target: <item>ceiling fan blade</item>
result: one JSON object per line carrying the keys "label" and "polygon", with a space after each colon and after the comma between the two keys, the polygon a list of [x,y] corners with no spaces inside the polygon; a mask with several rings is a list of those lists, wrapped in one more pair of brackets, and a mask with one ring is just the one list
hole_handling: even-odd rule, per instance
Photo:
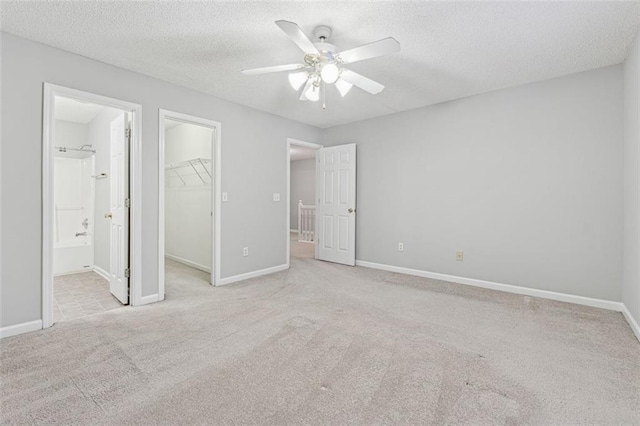
{"label": "ceiling fan blade", "polygon": [[398,52],[400,51],[400,45],[398,41],[391,37],[384,39],[345,51],[340,53],[339,56],[344,63],[350,63]]}
{"label": "ceiling fan blade", "polygon": [[319,54],[319,51],[317,49],[296,23],[291,22],[283,20],[279,20],[275,22],[291,39],[297,45],[306,53],[310,53]]}
{"label": "ceiling fan blade", "polygon": [[359,88],[366,91],[371,94],[378,94],[384,89],[383,85],[372,80],[357,73],[347,69],[343,69],[340,74],[340,78],[346,82],[350,83]]}
{"label": "ceiling fan blade", "polygon": [[304,68],[304,65],[298,64],[290,64],[286,65],[283,65],[267,67],[258,68],[242,70],[242,74],[247,75],[257,75],[269,73],[288,71],[297,70]]}

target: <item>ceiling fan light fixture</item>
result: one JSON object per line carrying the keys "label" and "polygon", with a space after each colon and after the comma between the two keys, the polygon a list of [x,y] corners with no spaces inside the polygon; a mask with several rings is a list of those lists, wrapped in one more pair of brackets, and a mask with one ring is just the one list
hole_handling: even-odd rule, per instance
{"label": "ceiling fan light fixture", "polygon": [[289,82],[293,89],[297,91],[302,87],[307,80],[308,78],[308,74],[305,70],[300,72],[290,73],[288,76]]}
{"label": "ceiling fan light fixture", "polygon": [[350,91],[353,86],[352,84],[345,81],[340,78],[336,80],[335,85],[343,98],[349,91]]}
{"label": "ceiling fan light fixture", "polygon": [[339,76],[340,71],[336,65],[331,63],[328,63],[323,66],[321,70],[321,78],[325,83],[332,84],[336,82]]}

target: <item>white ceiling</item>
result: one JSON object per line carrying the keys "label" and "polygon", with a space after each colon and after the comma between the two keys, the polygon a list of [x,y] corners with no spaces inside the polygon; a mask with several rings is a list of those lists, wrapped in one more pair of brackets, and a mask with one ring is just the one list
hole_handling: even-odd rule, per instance
{"label": "white ceiling", "polygon": [[[321,127],[329,127],[498,89],[620,63],[640,25],[640,6],[638,2],[381,2],[333,2],[329,1],[263,2],[1,2],[2,30],[108,63],[155,77],[288,118]],[[240,69],[301,62],[302,53],[273,22],[280,19],[295,21],[308,35],[320,23],[334,28],[331,41],[343,50],[390,36],[401,42],[402,51],[389,57],[372,59],[351,65],[352,69],[384,84],[386,88],[381,94],[373,96],[355,88],[343,100],[332,90],[327,91],[327,111],[317,103],[299,101],[287,82],[286,73],[257,76],[241,76]]]}
{"label": "white ceiling", "polygon": [[183,124],[182,122],[169,119],[165,119],[164,125],[165,129],[165,131]]}
{"label": "white ceiling", "polygon": [[61,97],[55,97],[55,119],[84,124],[89,124],[105,107],[100,105],[89,103],[81,102],[73,99]]}
{"label": "white ceiling", "polygon": [[295,161],[315,158],[315,150],[311,148],[303,147],[301,146],[291,145],[290,150],[290,161]]}

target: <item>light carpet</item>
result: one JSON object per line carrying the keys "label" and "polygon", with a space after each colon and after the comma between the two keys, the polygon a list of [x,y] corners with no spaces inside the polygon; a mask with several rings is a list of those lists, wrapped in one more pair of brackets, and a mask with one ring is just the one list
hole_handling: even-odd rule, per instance
{"label": "light carpet", "polygon": [[640,345],[620,313],[368,269],[343,266],[309,259],[313,248],[292,243],[292,269],[220,288],[209,287],[206,274],[168,260],[167,301],[136,308],[127,307],[57,324],[53,328],[1,340],[0,354],[2,379],[0,417],[3,424],[414,424],[603,424],[640,424]]}

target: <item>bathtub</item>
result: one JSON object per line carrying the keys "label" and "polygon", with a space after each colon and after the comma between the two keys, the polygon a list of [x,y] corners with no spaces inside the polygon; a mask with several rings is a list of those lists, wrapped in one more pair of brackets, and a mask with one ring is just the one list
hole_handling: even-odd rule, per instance
{"label": "bathtub", "polygon": [[93,248],[90,241],[90,237],[78,237],[78,241],[67,241],[54,244],[54,275],[61,275],[93,270]]}

